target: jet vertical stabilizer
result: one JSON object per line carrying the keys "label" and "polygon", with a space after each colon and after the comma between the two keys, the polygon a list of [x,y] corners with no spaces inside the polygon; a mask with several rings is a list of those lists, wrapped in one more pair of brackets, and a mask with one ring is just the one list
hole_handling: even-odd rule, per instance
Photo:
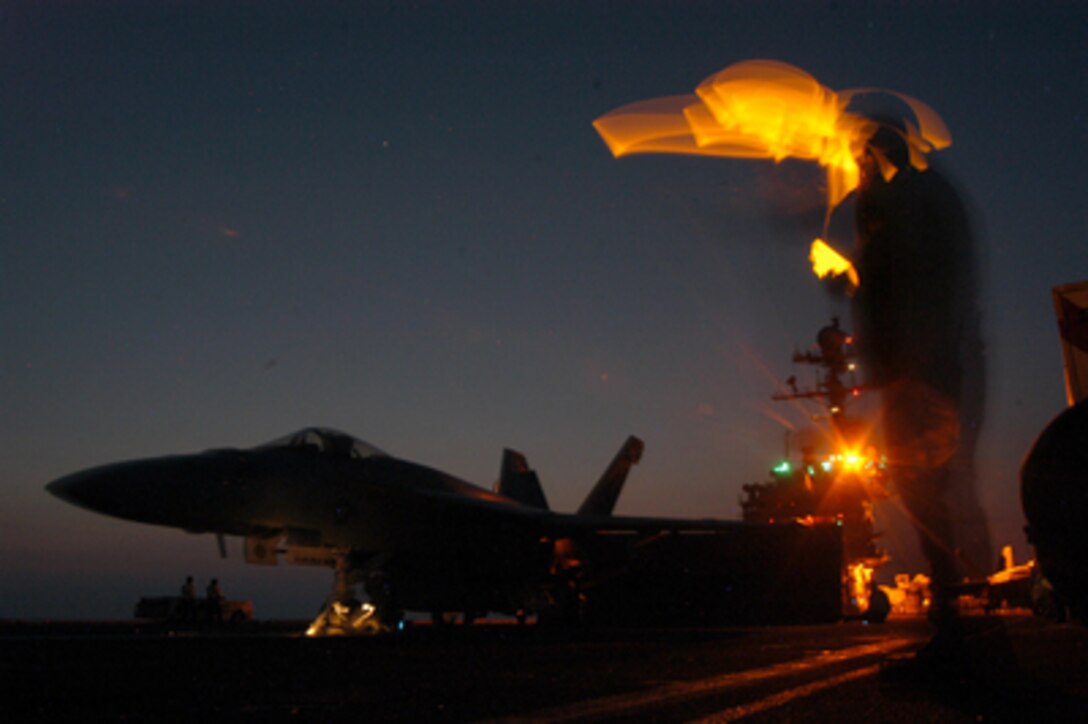
{"label": "jet vertical stabilizer", "polygon": [[640,461],[645,444],[637,437],[630,435],[578,510],[577,515],[611,515],[632,465],[636,464]]}
{"label": "jet vertical stabilizer", "polygon": [[530,468],[524,455],[518,452],[508,449],[504,449],[501,467],[500,478],[494,488],[494,492],[528,506],[545,510],[550,509],[536,473]]}

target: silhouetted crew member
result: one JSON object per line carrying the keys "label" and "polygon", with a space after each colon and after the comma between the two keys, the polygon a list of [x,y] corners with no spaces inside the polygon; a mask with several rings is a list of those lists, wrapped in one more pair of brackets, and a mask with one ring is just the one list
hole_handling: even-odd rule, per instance
{"label": "silhouetted crew member", "polygon": [[871,623],[881,623],[885,622],[891,610],[890,600],[882,588],[874,581],[870,583],[869,596],[869,603],[866,611],[863,617],[864,620]]}
{"label": "silhouetted crew member", "polygon": [[181,614],[184,619],[190,619],[194,616],[196,604],[196,592],[194,580],[192,576],[187,576],[185,581],[181,588]]}
{"label": "silhouetted crew member", "polygon": [[[858,289],[853,305],[859,349],[870,382],[882,387],[882,411],[886,446],[897,490],[911,518],[930,566],[937,615],[948,601],[940,593],[964,575],[956,550],[961,548],[971,573],[984,575],[992,559],[987,526],[974,491],[974,451],[983,416],[984,371],[980,313],[977,307],[972,235],[961,199],[950,184],[933,169],[918,171],[909,164],[909,150],[900,132],[885,124],[871,138],[856,199]],[[881,154],[898,169],[890,180],[884,179],[875,154]]]}
{"label": "silhouetted crew member", "polygon": [[213,578],[207,587],[206,591],[207,603],[213,623],[222,623],[223,611],[222,609],[224,597],[217,579]]}

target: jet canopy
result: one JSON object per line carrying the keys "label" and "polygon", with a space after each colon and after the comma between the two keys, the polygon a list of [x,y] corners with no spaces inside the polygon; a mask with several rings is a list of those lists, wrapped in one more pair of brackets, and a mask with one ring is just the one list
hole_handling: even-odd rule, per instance
{"label": "jet canopy", "polygon": [[328,428],[309,427],[259,446],[263,449],[274,448],[289,448],[314,450],[324,455],[357,459],[387,455],[382,450],[342,432]]}

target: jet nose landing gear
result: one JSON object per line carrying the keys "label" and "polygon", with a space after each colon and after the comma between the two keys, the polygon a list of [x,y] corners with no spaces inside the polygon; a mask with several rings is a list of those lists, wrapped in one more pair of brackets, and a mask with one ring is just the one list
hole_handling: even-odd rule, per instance
{"label": "jet nose landing gear", "polygon": [[391,630],[381,623],[376,607],[369,603],[360,603],[356,601],[345,603],[334,601],[327,605],[306,631],[306,635],[311,637],[325,636],[375,635]]}
{"label": "jet nose landing gear", "polygon": [[[306,636],[335,636],[376,635],[399,630],[403,615],[395,606],[384,575],[380,569],[361,570],[350,563],[350,552],[337,552],[334,585],[327,604],[306,631]],[[355,596],[355,585],[359,578],[365,578],[365,588],[371,602],[361,603]]]}

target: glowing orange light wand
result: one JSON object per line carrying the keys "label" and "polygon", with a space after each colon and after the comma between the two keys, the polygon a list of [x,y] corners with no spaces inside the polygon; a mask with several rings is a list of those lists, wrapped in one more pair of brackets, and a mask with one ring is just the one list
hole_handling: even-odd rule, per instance
{"label": "glowing orange light wand", "polygon": [[[880,126],[876,121],[844,110],[856,95],[880,92],[895,96],[909,107],[914,118],[903,118],[903,129],[891,129],[902,136],[908,148],[910,166],[923,171],[927,166],[925,153],[950,146],[951,137],[941,118],[925,103],[897,92],[859,88],[836,92],[820,84],[814,77],[793,65],[769,60],[750,60],[733,64],[703,81],[693,94],[670,96],[637,102],[616,109],[594,120],[594,126],[615,157],[638,153],[668,153],[780,160],[794,158],[814,161],[827,170],[828,208],[825,224],[835,206],[860,183],[859,159],[867,152],[872,154],[885,180],[890,180],[898,170],[888,158],[866,144]],[[860,281],[847,260],[819,239],[812,247],[813,264],[834,254],[842,261],[824,268],[835,274],[846,273],[856,288]]]}

